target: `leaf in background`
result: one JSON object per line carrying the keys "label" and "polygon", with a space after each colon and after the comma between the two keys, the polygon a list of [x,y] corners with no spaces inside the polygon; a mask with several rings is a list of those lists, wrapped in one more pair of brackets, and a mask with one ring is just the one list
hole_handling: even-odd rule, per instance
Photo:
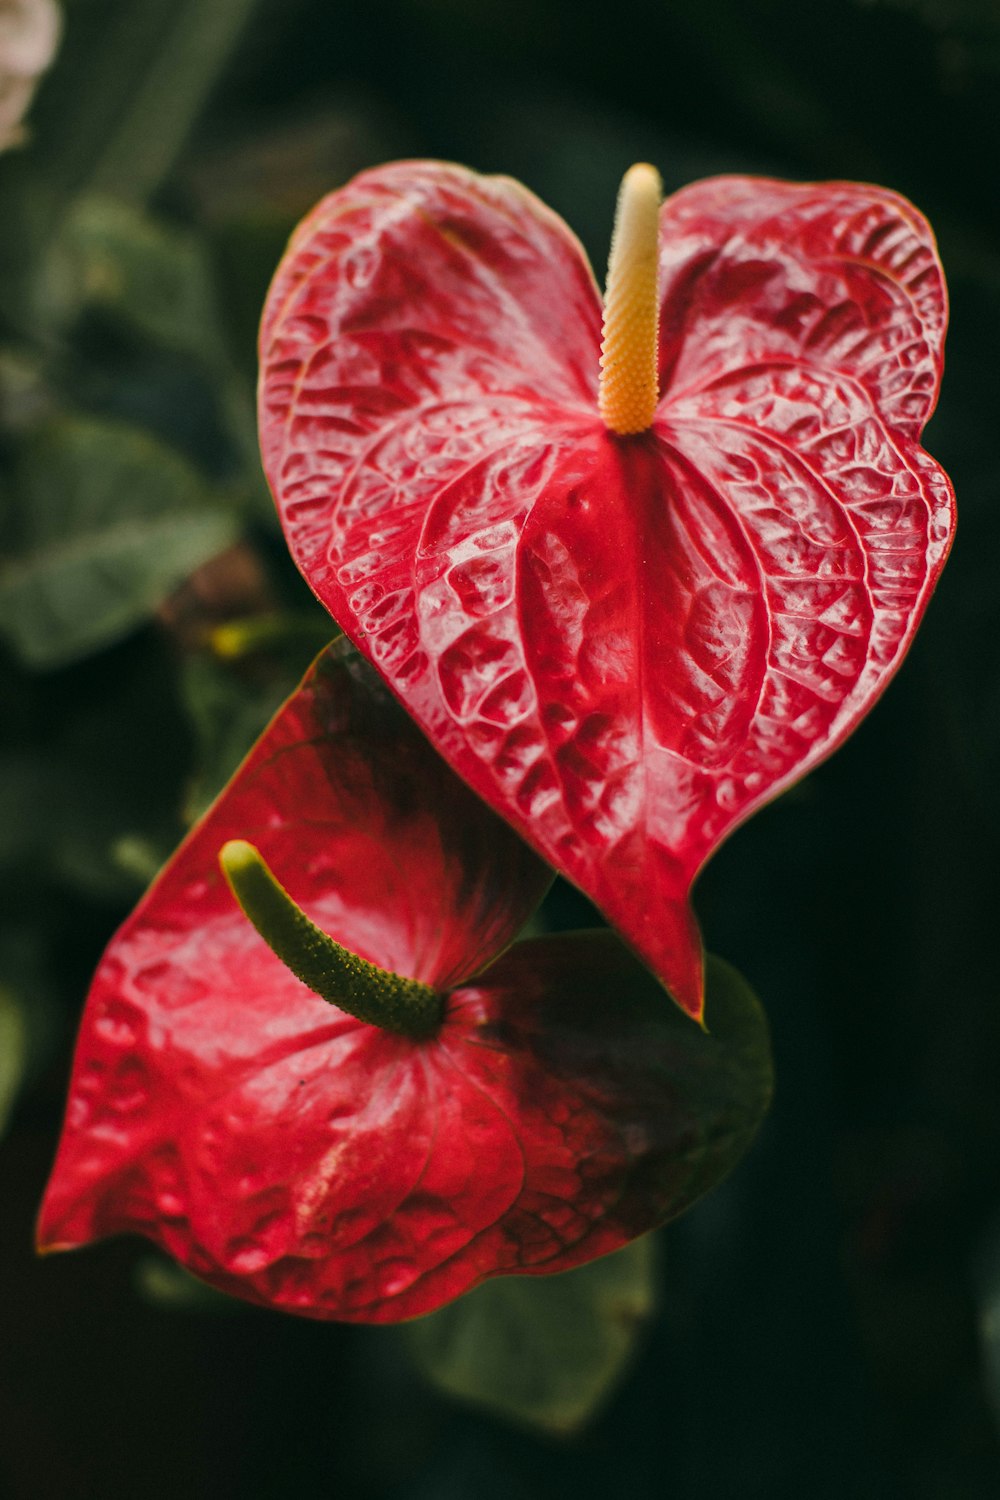
{"label": "leaf in background", "polygon": [[503,1277],[483,1284],[459,1300],[405,1327],[409,1350],[422,1374],[447,1394],[488,1409],[491,1413],[565,1436],[582,1426],[610,1393],[627,1366],[643,1328],[655,1310],[655,1258],[653,1237],[646,1235],[614,1253],[569,1272],[543,1278]]}
{"label": "leaf in background", "polygon": [[285,674],[276,674],[264,683],[252,683],[204,653],[187,659],[182,665],[181,690],[196,739],[196,771],[189,783],[184,800],[183,820],[192,824],[208,808],[295,685],[301,673],[288,666]]}
{"label": "leaf in background", "polygon": [[242,1304],[218,1292],[186,1271],[176,1263],[158,1255],[149,1255],[141,1258],[135,1265],[134,1276],[136,1291],[145,1302],[169,1311],[232,1314],[242,1310]]}
{"label": "leaf in background", "polygon": [[[38,295],[39,308],[50,311],[56,326],[64,331],[78,326],[86,314],[98,314],[141,341],[153,354],[169,354],[191,363],[193,381],[207,383],[206,397],[195,403],[215,410],[220,427],[220,450],[232,450],[258,516],[273,526],[273,508],[261,470],[256,435],[252,385],[235,370],[221,323],[210,258],[199,235],[155,217],[131,203],[96,195],[78,199],[71,207],[45,263]],[[167,366],[160,376],[165,390],[176,376]]]}
{"label": "leaf in background", "polygon": [[45,364],[39,353],[21,346],[4,344],[0,346],[0,409],[5,436],[9,442],[12,435],[29,431],[54,413],[54,395],[48,384]]}
{"label": "leaf in background", "polygon": [[0,1138],[4,1134],[9,1116],[17,1094],[27,1059],[27,1030],[19,1001],[6,985],[0,984]]}
{"label": "leaf in background", "polygon": [[29,666],[47,668],[66,664],[111,643],[140,624],[195,568],[234,542],[239,524],[194,470],[172,450],[138,431],[94,420],[67,418],[37,431],[21,450],[11,490],[6,496],[8,552],[0,571],[0,629]]}
{"label": "leaf in background", "polygon": [[42,303],[61,325],[71,324],[84,310],[96,308],[165,347],[181,350],[212,362],[220,358],[222,344],[208,262],[200,240],[191,232],[169,225],[128,204],[109,198],[91,196],[80,199],[70,209],[53,247],[44,278]]}
{"label": "leaf in background", "polygon": [[[0,880],[19,890],[22,874],[33,871],[95,899],[128,904],[148,882],[150,872],[166,859],[180,832],[179,809],[191,763],[191,735],[178,695],[173,654],[160,636],[150,631],[62,673],[32,675],[16,668],[5,652],[8,669],[0,682],[8,744],[0,747]],[[29,993],[30,977],[10,976],[18,993]]]}
{"label": "leaf in background", "polygon": [[[58,882],[97,900],[127,903],[136,898],[168,856],[177,828],[158,798],[142,798],[117,754],[103,770],[96,757],[75,765],[65,740],[53,748],[20,755],[0,755],[0,868],[33,870],[54,877]],[[141,755],[133,743],[132,755]]]}
{"label": "leaf in background", "polygon": [[[13,1108],[63,1055],[70,1040],[70,1025],[60,999],[57,971],[73,941],[65,908],[57,900],[40,899],[40,888],[29,879],[5,882],[3,920],[0,924],[0,1140],[6,1135]],[[78,1004],[75,993],[71,1007],[74,1017]]]}
{"label": "leaf in background", "polygon": [[208,6],[194,0],[102,0],[98,6],[75,5],[52,76],[33,107],[31,148],[12,155],[0,184],[0,214],[6,229],[0,241],[0,307],[15,324],[32,327],[45,317],[44,296],[39,297],[37,270],[73,196],[88,188],[138,203],[150,200],[165,179],[230,58],[257,0],[219,0]]}

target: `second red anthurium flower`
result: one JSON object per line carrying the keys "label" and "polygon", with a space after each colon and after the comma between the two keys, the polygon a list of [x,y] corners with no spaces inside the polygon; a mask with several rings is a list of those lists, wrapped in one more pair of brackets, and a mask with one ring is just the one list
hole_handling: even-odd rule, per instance
{"label": "second red anthurium flower", "polygon": [[[205,1281],[253,1302],[317,1318],[381,1322],[422,1315],[493,1275],[561,1271],[611,1251],[679,1212],[721,1178],[748,1147],[768,1103],[771,1076],[765,1024],[752,994],[727,965],[711,963],[712,1031],[709,1036],[664,1002],[660,986],[608,931],[510,943],[546,889],[552,873],[447,767],[384,688],[342,643],[324,654],[110,945],[95,978],[81,1027],[63,1136],[38,1223],[41,1249],[68,1249],[123,1230],[145,1234]],[[268,940],[248,920],[219,868],[220,847],[238,898]],[[292,904],[267,867],[307,909]]]}
{"label": "second red anthurium flower", "polygon": [[688,900],[695,875],[729,830],[842,742],[883,689],[905,653],[950,545],[954,516],[949,481],[918,443],[936,399],[946,317],[944,284],[928,224],[906,200],[881,188],[840,182],[800,185],[737,176],[691,185],[659,207],[655,173],[641,166],[626,176],[605,307],[581,247],[563,222],[517,182],[435,162],[403,162],[365,173],[323,201],[298,229],[271,289],[261,330],[261,432],[265,463],[292,550],[310,585],[465,781],[598,905],[693,1016],[703,1012],[701,943]]}

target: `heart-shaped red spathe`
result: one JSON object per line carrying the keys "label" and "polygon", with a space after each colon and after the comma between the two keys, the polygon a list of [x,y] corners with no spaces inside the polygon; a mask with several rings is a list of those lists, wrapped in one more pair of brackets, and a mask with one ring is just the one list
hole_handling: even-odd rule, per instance
{"label": "heart-shaped red spathe", "polygon": [[946,313],[944,284],[928,224],[904,198],[873,186],[720,178],[684,189],[661,209],[661,397],[651,431],[623,439],[605,431],[596,408],[602,301],[581,247],[561,220],[518,183],[435,162],[405,162],[365,173],[323,201],[298,229],[272,284],[262,324],[260,416],[264,461],[292,551],[311,586],[461,776],[550,861],[593,899],[693,1016],[702,1013],[701,943],[688,899],[697,870],[734,826],[830,752],[853,728],[899,666],[947,553],[955,518],[950,484],[917,441],[936,398]]}
{"label": "heart-shaped red spathe", "polygon": [[[62,1140],[39,1220],[39,1246],[65,1250],[123,1230],[145,1234],[205,1281],[251,1301],[317,1318],[388,1322],[428,1312],[491,1275],[563,1270],[608,1252],[679,1212],[727,1172],[749,1144],[768,1102],[771,1076],[765,1024],[753,996],[726,965],[712,970],[717,1014],[709,1037],[664,1003],[661,988],[617,939],[607,932],[521,942],[501,954],[543,894],[552,874],[518,836],[454,775],[376,678],[341,644],[324,655],[113,941],[98,970],[83,1017]],[[218,870],[218,848],[232,837],[249,837],[319,925],[361,957],[448,992],[444,1020],[433,1038],[419,1042],[361,1023],[311,992],[274,955],[243,915]]]}

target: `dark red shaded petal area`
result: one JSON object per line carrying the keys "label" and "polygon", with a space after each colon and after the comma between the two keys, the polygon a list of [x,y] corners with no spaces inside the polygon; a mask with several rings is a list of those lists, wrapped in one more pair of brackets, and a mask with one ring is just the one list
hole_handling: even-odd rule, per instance
{"label": "dark red shaded petal area", "polygon": [[518,837],[455,777],[377,680],[342,645],[327,651],[108,949],[96,976],[81,1027],[63,1136],[40,1216],[39,1246],[64,1250],[119,1231],[145,1234],[205,1280],[245,1299],[319,1318],[389,1321],[425,1313],[492,1274],[565,1269],[616,1247],[682,1209],[729,1169],[751,1140],[770,1089],[766,1032],[756,1001],[722,965],[711,1038],[665,1004],[658,984],[610,933],[521,943],[451,992],[444,1023],[432,1041],[417,1043],[362,1024],[312,994],[275,958],[240,911],[218,872],[217,849],[232,836],[249,836],[313,918],[342,943],[378,963],[443,987],[471,974],[508,942],[541,896],[550,874]]}
{"label": "dark red shaded petal area", "polygon": [[[477,1237],[462,1265],[452,1262],[426,1274],[416,1296],[434,1293],[436,1303],[456,1294],[458,1275],[536,1274],[570,1269],[618,1247],[681,1213],[725,1176],[748,1149],[770,1103],[772,1080],[768,1032],[760,1005],[735,969],[710,955],[706,972],[714,1026],[709,1035],[664,1001],[661,988],[612,933],[591,931],[519,943],[505,953],[476,984],[455,990],[437,1049],[436,1066],[443,1057],[511,1121],[523,1149],[524,1175],[520,1193],[502,1218]],[[403,1317],[429,1309],[406,1301]]]}
{"label": "dark red shaded petal area", "polygon": [[735,824],[826,755],[857,723],[900,663],[946,555],[955,519],[948,479],[916,444],[937,393],[946,310],[943,280],[928,225],[904,199],[876,187],[721,178],[683,190],[662,208],[662,398],[652,432],[624,440],[607,434],[596,412],[601,300],[579,247],[562,222],[516,184],[440,163],[404,163],[365,174],[323,202],[299,229],[272,285],[262,328],[261,432],[265,463],[292,549],[312,587],[465,780],[605,912],[693,1015],[702,1012],[701,947],[688,896],[699,867]]}

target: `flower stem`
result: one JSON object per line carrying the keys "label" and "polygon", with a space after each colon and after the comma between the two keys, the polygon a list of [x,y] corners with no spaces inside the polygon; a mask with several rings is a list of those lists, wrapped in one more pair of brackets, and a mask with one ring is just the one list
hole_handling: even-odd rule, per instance
{"label": "flower stem", "polygon": [[605,293],[599,400],[600,413],[608,430],[622,436],[644,432],[651,426],[658,398],[657,342],[658,336],[657,256],[659,207],[662,195],[662,182],[654,167],[642,162],[631,167],[622,180],[618,196]]}
{"label": "flower stem", "polygon": [[245,840],[230,840],[219,853],[220,866],[242,910],[262,938],[292,973],[323,999],[361,1021],[415,1039],[426,1039],[438,1029],[443,1015],[443,997],[430,986],[377,967],[337,943],[313,923],[279,883],[255,847]]}

